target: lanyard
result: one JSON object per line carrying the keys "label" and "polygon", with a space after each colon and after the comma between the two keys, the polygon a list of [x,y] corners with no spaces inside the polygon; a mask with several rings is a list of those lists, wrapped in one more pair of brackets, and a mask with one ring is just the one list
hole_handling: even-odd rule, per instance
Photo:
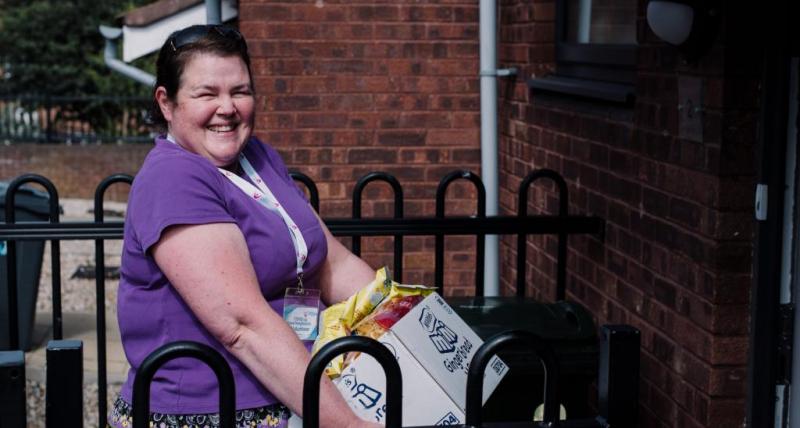
{"label": "lanyard", "polygon": [[[298,281],[298,286],[302,291],[303,285],[303,266],[307,258],[308,250],[306,243],[299,228],[286,211],[247,159],[242,152],[239,156],[239,162],[245,172],[257,187],[235,174],[219,167],[218,170],[242,191],[267,209],[276,213],[281,217],[289,232],[293,244],[295,248],[296,262],[296,270]],[[170,142],[176,143],[170,134],[166,137]]]}
{"label": "lanyard", "polygon": [[298,280],[298,287],[302,289],[303,270],[303,266],[307,258],[308,252],[306,243],[299,228],[289,215],[246,158],[244,154],[239,154],[239,162],[245,172],[252,181],[256,184],[257,188],[242,178],[235,174],[222,168],[217,169],[235,185],[267,209],[276,213],[281,217],[289,232],[295,248],[296,262],[296,269]]}

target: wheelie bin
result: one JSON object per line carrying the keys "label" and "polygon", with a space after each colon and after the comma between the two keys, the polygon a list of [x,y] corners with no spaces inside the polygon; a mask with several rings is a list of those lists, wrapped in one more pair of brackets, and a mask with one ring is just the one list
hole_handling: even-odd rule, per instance
{"label": "wheelie bin", "polygon": [[[445,299],[457,313],[484,341],[498,333],[510,330],[526,330],[546,340],[556,353],[560,374],[560,402],[565,408],[568,419],[588,417],[597,413],[590,406],[596,393],[593,386],[597,379],[598,343],[597,330],[590,313],[581,305],[565,301],[550,303],[537,302],[529,298],[515,297],[452,297]],[[512,346],[498,354],[508,365],[510,370],[484,406],[483,414],[486,421],[532,421],[536,407],[543,403],[544,373],[539,359],[527,350]]]}
{"label": "wheelie bin", "polygon": [[[18,310],[19,341],[21,350],[26,351],[31,349],[37,293],[39,285],[44,245],[44,241],[18,241],[16,246],[17,250],[17,264],[18,286],[17,292]],[[49,221],[49,198],[48,193],[23,186],[17,190],[15,198],[15,222]],[[8,350],[10,346],[10,340],[8,328],[9,322],[9,314],[7,264],[6,257],[8,244],[4,241],[0,241],[0,327],[0,350]],[[5,222],[5,199],[8,182],[0,182],[0,221]]]}

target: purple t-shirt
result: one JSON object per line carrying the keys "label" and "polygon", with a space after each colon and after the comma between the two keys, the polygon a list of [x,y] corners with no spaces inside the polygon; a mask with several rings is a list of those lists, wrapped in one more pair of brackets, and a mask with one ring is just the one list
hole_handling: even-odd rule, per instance
{"label": "purple t-shirt", "polygon": [[[160,137],[136,176],[129,197],[121,262],[121,276],[118,294],[118,319],[123,347],[131,368],[121,393],[125,401],[131,402],[133,380],[142,361],[159,346],[178,340],[191,340],[209,345],[223,355],[232,369],[235,381],[237,410],[277,403],[275,397],[205,329],[156,264],[150,251],[165,229],[173,225],[223,223],[236,223],[243,233],[262,293],[273,309],[281,314],[285,289],[296,284],[295,250],[285,223],[277,213],[269,211],[223,176],[208,160]],[[301,191],[296,187],[279,155],[275,150],[253,138],[245,146],[244,154],[301,230],[309,250],[308,259],[304,266],[304,286],[318,288],[320,268],[327,254],[326,241],[318,220]],[[171,414],[209,413],[218,411],[218,390],[216,378],[210,368],[198,360],[182,357],[166,364],[155,374],[151,387],[150,411]]]}

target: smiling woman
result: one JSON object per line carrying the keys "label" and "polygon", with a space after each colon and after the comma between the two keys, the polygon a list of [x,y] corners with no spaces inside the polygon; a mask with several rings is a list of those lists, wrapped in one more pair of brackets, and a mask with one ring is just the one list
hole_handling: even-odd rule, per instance
{"label": "smiling woman", "polygon": [[[118,299],[118,319],[123,347],[132,369],[109,417],[109,425],[120,427],[130,425],[133,380],[144,358],[155,349],[172,341],[189,340],[206,344],[223,354],[235,377],[238,427],[286,427],[290,409],[300,415],[303,375],[309,360],[310,340],[283,305],[291,307],[301,295],[305,313],[319,313],[319,299],[328,304],[343,300],[374,279],[374,270],[335,240],[291,179],[285,165],[273,148],[253,137],[254,97],[246,40],[234,29],[218,26],[193,26],[171,35],[159,52],[152,118],[166,133],[158,137],[131,187],[123,242]],[[163,366],[151,384],[151,425],[160,427],[213,426],[218,423],[216,378],[199,360],[178,359]],[[357,418],[328,380],[323,383],[320,413],[324,425],[334,427],[373,426]]]}

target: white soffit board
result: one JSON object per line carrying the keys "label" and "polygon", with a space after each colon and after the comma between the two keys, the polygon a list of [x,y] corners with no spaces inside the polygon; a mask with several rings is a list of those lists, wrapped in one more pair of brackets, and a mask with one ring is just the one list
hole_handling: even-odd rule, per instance
{"label": "white soffit board", "polygon": [[[129,62],[158,50],[172,32],[188,26],[206,23],[206,10],[203,2],[196,5],[142,27],[123,26],[123,62]],[[225,22],[238,16],[238,10],[235,6],[235,2],[231,0],[222,0],[221,21]]]}

